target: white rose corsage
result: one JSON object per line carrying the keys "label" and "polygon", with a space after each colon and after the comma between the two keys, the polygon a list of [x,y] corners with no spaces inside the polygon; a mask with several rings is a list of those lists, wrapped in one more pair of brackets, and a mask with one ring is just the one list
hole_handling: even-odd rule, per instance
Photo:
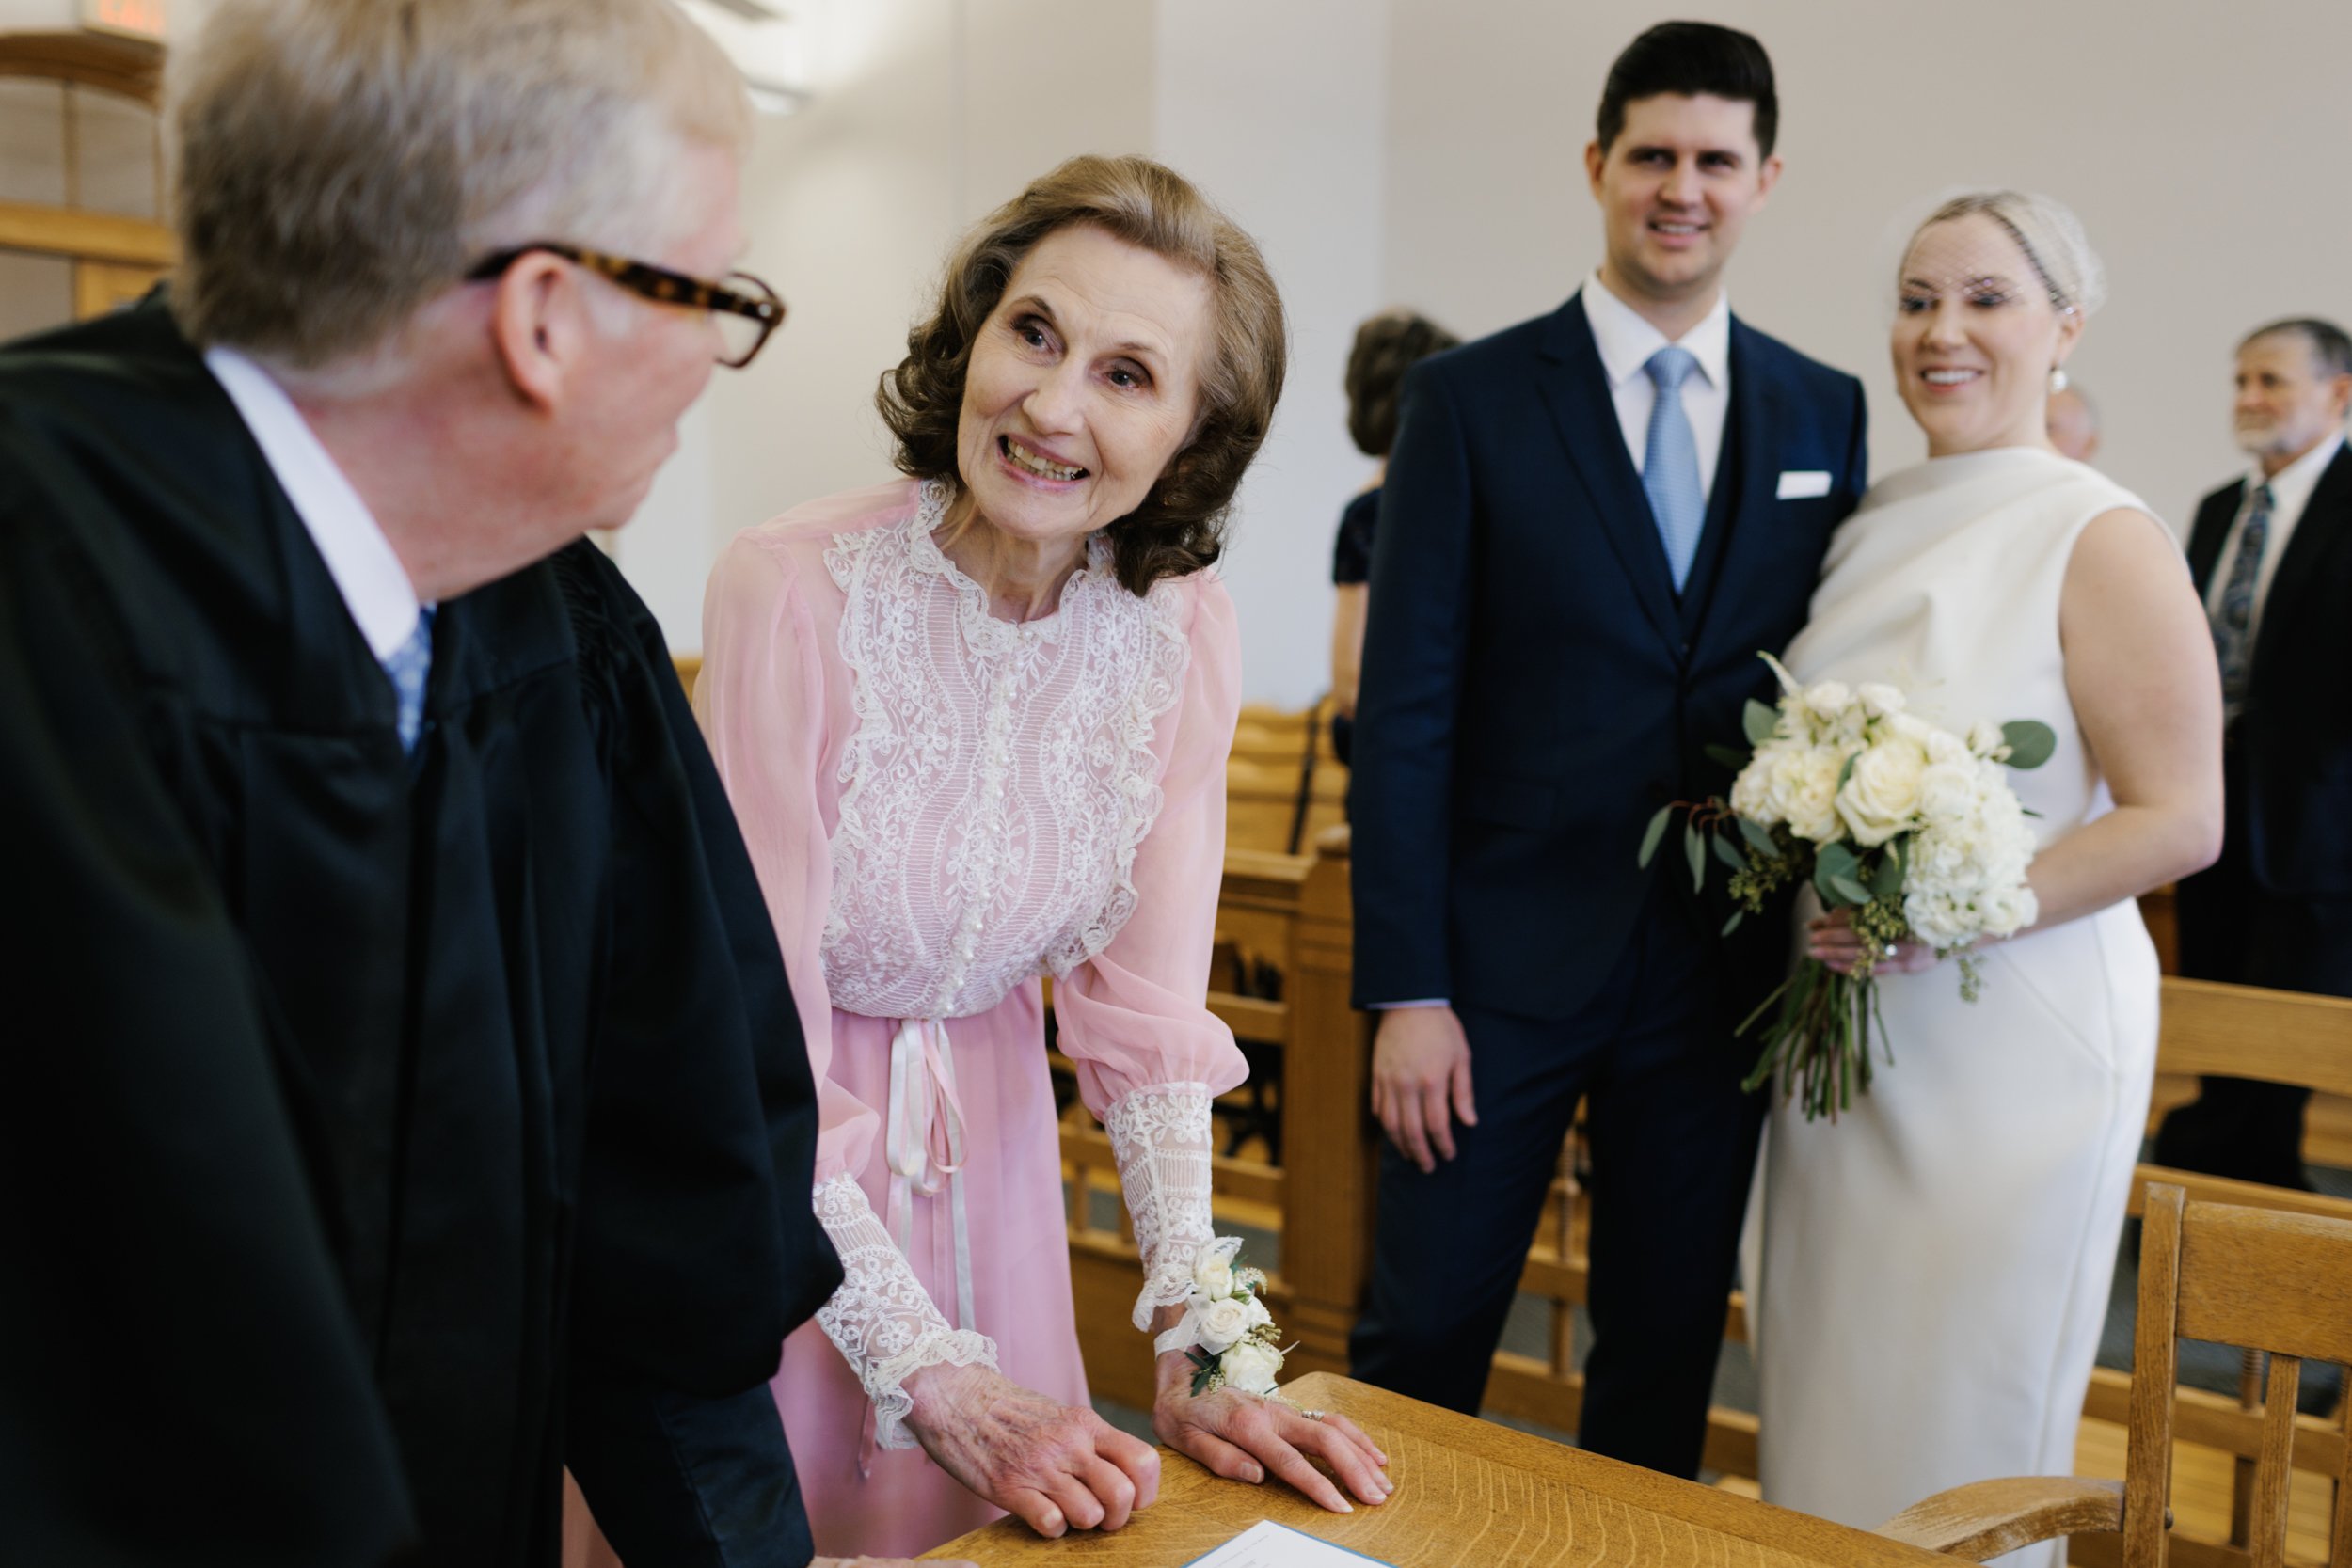
{"label": "white rose corsage", "polygon": [[1197,1397],[1225,1386],[1262,1396],[1273,1393],[1286,1353],[1279,1346],[1279,1333],[1260,1296],[1266,1279],[1258,1268],[1234,1266],[1242,1241],[1229,1237],[1215,1240],[1201,1249],[1196,1260],[1183,1320],[1154,1339],[1156,1353],[1184,1350],[1194,1368],[1190,1392]]}

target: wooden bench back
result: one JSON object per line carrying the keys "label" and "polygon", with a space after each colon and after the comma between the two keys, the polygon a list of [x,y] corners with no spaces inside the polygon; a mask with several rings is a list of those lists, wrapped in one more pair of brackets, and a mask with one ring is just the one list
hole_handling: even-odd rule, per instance
{"label": "wooden bench back", "polygon": [[1347,772],[1330,749],[1330,705],[1327,697],[1307,710],[1288,711],[1252,705],[1242,709],[1227,768],[1228,848],[1304,856],[1323,832],[1343,819]]}
{"label": "wooden bench back", "polygon": [[2324,1094],[2352,1098],[2352,1000],[2169,977],[2164,980],[2160,1072],[2222,1075],[2304,1086]]}
{"label": "wooden bench back", "polygon": [[[2177,1345],[2184,1337],[2271,1353],[2249,1510],[2245,1516],[2247,1560],[2257,1568],[2284,1568],[2288,1503],[2298,1431],[2309,1426],[2296,1415],[2303,1359],[2336,1361],[2352,1376],[2352,1221],[2189,1200],[2183,1187],[2153,1182],[2147,1188],[2125,1483],[2123,1560],[2127,1568],[2167,1568],[2172,1542],[2167,1522],[2173,1449]],[[2352,1444],[2340,1421],[2333,1433],[2335,1490],[2329,1561],[2352,1565]]]}

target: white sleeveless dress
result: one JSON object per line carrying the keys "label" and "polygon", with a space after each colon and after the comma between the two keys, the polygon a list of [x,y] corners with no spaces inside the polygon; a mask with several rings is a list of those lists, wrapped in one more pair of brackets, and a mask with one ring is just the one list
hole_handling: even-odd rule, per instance
{"label": "white sleeveless dress", "polygon": [[[1775,1105],[1762,1167],[1760,1276],[1752,1275],[1760,1383],[1761,1481],[1767,1500],[1867,1528],[1945,1487],[2003,1476],[2072,1473],[2075,1428],[2095,1354],[2153,1072],[2158,998],[2157,957],[2131,900],[1987,950],[1980,1001],[1963,1003],[1955,964],[1883,979],[1881,994],[1895,1063],[1836,1126]],[[2089,467],[2022,447],[1932,460],[1876,485],[1834,538],[1809,622],[1785,657],[1799,679],[1884,680],[1903,687],[1923,717],[1959,730],[1974,720],[2041,719],[2057,733],[2057,752],[2041,769],[2010,775],[2044,847],[2112,807],[2068,697],[2058,631],[2060,590],[2074,541],[2095,515],[2142,503]]]}

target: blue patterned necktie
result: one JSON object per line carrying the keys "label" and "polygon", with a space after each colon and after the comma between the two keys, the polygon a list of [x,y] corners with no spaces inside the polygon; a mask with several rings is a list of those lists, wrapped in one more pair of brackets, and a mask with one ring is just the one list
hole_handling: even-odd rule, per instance
{"label": "blue patterned necktie", "polygon": [[405,751],[413,752],[421,733],[425,691],[432,657],[432,627],[436,608],[426,606],[420,610],[417,626],[407,640],[381,662],[397,696],[397,730]]}
{"label": "blue patterned necktie", "polygon": [[1687,580],[1704,523],[1705,502],[1694,437],[1680,397],[1680,387],[1696,366],[1695,357],[1687,350],[1670,343],[1654,354],[1645,367],[1657,391],[1646,433],[1643,484],[1670,565],[1675,590],[1679,595]]}
{"label": "blue patterned necktie", "polygon": [[2210,619],[2220,668],[2227,718],[2233,721],[2242,706],[2249,672],[2252,648],[2250,630],[2256,591],[2274,500],[2272,489],[2266,483],[2256,486],[2240,533],[2237,550],[2217,608]]}

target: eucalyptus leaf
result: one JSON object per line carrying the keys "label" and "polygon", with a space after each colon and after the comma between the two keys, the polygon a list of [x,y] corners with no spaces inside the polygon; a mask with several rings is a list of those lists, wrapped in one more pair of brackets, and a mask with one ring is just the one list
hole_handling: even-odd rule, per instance
{"label": "eucalyptus leaf", "polygon": [[1738,817],[1734,819],[1746,841],[1757,853],[1768,858],[1776,856],[1779,851],[1769,831],[1745,817]]}
{"label": "eucalyptus leaf", "polygon": [[1838,791],[1842,791],[1854,771],[1860,756],[1862,752],[1858,751],[1848,755],[1841,768],[1836,786]]}
{"label": "eucalyptus leaf", "polygon": [[1720,935],[1726,937],[1739,927],[1744,919],[1745,910],[1735,910],[1722,928]]}
{"label": "eucalyptus leaf", "polygon": [[1746,860],[1729,840],[1718,834],[1709,836],[1709,842],[1716,858],[1735,871],[1745,870]]}
{"label": "eucalyptus leaf", "polygon": [[1652,860],[1663,837],[1675,809],[1671,804],[1661,808],[1649,821],[1639,851],[1638,865],[1645,869]]}
{"label": "eucalyptus leaf", "polygon": [[1870,879],[1870,890],[1875,897],[1894,897],[1901,892],[1907,877],[1905,863],[1899,853],[1899,840],[1891,842]]}
{"label": "eucalyptus leaf", "polygon": [[1872,896],[1870,890],[1860,882],[1848,876],[1836,876],[1831,879],[1831,886],[1850,903],[1857,906],[1870,903]]}
{"label": "eucalyptus leaf", "polygon": [[1743,712],[1743,731],[1751,745],[1760,745],[1774,735],[1780,716],[1775,708],[1751,698],[1745,705]]}
{"label": "eucalyptus leaf", "polygon": [[1859,871],[1859,857],[1849,845],[1841,842],[1833,842],[1820,847],[1816,855],[1817,871],[1831,877],[1852,877]]}
{"label": "eucalyptus leaf", "polygon": [[1687,826],[1686,830],[1685,846],[1688,860],[1693,879],[1694,892],[1703,891],[1705,883],[1706,850],[1705,837],[1695,826]]}
{"label": "eucalyptus leaf", "polygon": [[1751,759],[1752,753],[1720,743],[1708,743],[1703,750],[1709,758],[1737,772],[1745,768]]}
{"label": "eucalyptus leaf", "polygon": [[2013,769],[2027,770],[2039,768],[2049,760],[2056,748],[2056,736],[2050,725],[2037,721],[2022,720],[2010,721],[2002,726],[2002,734],[2010,752],[2006,765]]}

